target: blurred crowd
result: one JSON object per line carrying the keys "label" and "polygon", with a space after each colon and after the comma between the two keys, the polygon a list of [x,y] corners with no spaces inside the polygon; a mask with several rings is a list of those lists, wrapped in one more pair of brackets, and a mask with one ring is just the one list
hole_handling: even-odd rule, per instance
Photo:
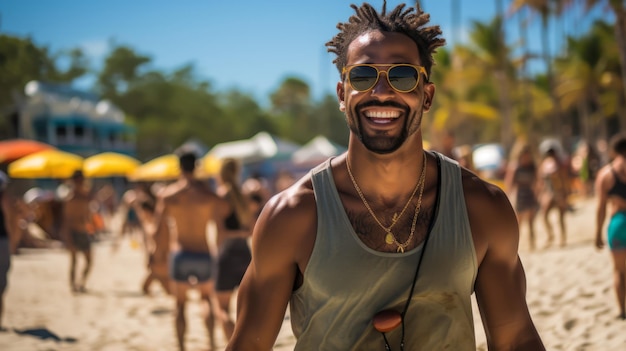
{"label": "blurred crowd", "polygon": [[[152,206],[157,192],[173,180],[163,181],[143,181],[133,182],[122,179],[92,179],[86,178],[86,185],[93,194],[93,200],[90,205],[91,214],[90,233],[95,241],[111,239],[116,243],[127,236],[133,245],[139,245],[145,240],[135,206],[138,202],[143,207]],[[14,211],[7,224],[10,232],[10,246],[12,254],[17,254],[19,248],[62,247],[60,231],[63,201],[72,190],[72,179],[60,180],[55,185],[35,186],[29,187],[24,191],[17,189],[11,189],[11,183],[22,182],[14,179],[10,180],[7,195]],[[295,182],[296,178],[290,171],[279,171],[275,179],[267,179],[255,173],[245,176],[241,183],[246,192],[265,201],[270,197]],[[218,188],[219,179],[215,178],[206,179],[207,184],[214,189]],[[22,184],[15,188],[23,188]]]}

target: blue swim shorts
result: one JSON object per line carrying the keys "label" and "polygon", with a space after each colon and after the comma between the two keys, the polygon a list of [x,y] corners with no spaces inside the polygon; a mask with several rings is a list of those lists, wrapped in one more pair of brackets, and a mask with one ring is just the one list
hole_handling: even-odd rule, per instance
{"label": "blue swim shorts", "polygon": [[608,226],[607,235],[607,239],[610,250],[619,250],[626,249],[626,212],[616,212],[611,218]]}
{"label": "blue swim shorts", "polygon": [[184,251],[178,251],[172,255],[170,262],[169,273],[172,279],[179,282],[188,282],[191,277],[195,277],[198,283],[206,282],[211,278],[214,264],[211,255],[207,253],[188,252]]}

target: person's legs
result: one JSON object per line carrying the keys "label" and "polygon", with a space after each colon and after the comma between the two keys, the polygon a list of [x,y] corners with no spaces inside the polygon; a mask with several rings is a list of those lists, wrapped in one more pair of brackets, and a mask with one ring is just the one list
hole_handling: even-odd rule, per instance
{"label": "person's legs", "polygon": [[535,238],[533,225],[532,220],[532,215],[531,210],[529,210],[523,209],[525,210],[520,210],[517,215],[517,219],[520,227],[525,223],[528,227],[529,237],[529,246],[530,250],[534,250],[535,248]]}
{"label": "person's legs", "polygon": [[234,330],[234,322],[231,317],[230,311],[230,307],[233,291],[229,290],[230,291],[220,291],[216,292],[217,299],[218,303],[218,317],[222,325],[223,330],[226,340],[230,340]]}
{"label": "person's legs", "polygon": [[149,295],[149,288],[154,279],[154,275],[150,269],[149,270],[147,277],[145,279],[143,284],[142,285],[142,290],[145,295]]}
{"label": "person's legs", "polygon": [[75,292],[79,289],[76,283],[75,276],[77,258],[77,254],[76,250],[72,247],[69,248],[70,260],[70,273],[69,277],[70,279],[70,286],[73,292]]}
{"label": "person's legs", "polygon": [[167,267],[163,268],[159,268],[158,265],[151,265],[148,269],[149,273],[144,282],[142,286],[142,290],[147,296],[150,292],[149,287],[155,280],[159,283],[164,291],[168,294],[170,294],[171,288],[170,280],[167,274]]}
{"label": "person's legs", "polygon": [[85,291],[85,287],[87,278],[91,270],[92,264],[92,253],[91,248],[88,249],[81,252],[83,253],[85,260],[85,265],[82,273],[81,282],[78,288],[79,288],[80,291]]}
{"label": "person's legs", "polygon": [[566,245],[567,239],[567,234],[565,217],[568,210],[570,206],[565,195],[560,200],[558,204],[559,216],[559,222],[561,238],[560,246],[563,247]]}
{"label": "person's legs", "polygon": [[550,246],[552,243],[554,239],[554,235],[552,225],[551,226],[549,215],[550,217],[550,212],[553,207],[552,201],[543,206],[542,212],[543,216],[543,219],[545,227],[547,234],[547,239],[546,246]]}
{"label": "person's legs", "polygon": [[187,297],[187,292],[189,288],[189,284],[181,282],[174,281],[172,285],[173,295],[174,293],[176,304],[176,309],[175,324],[177,339],[179,347],[179,350],[183,351],[185,350],[184,343],[184,337],[186,330],[186,323],[185,312]]}
{"label": "person's legs", "polygon": [[157,276],[156,277],[157,281],[161,284],[161,286],[166,293],[167,294],[171,294],[171,289],[172,291],[170,280],[166,277],[159,275]]}
{"label": "person's legs", "polygon": [[626,319],[626,249],[620,249],[618,250],[611,250],[611,255],[613,259],[614,271],[614,286],[616,297],[618,301],[619,313],[619,317],[622,319]]}
{"label": "person's legs", "polygon": [[3,331],[4,329],[2,321],[3,315],[3,306],[4,296],[7,285],[7,278],[8,272],[10,268],[10,244],[9,240],[5,238],[6,239],[0,239],[0,331]]}
{"label": "person's legs", "polygon": [[208,335],[209,340],[209,344],[210,350],[216,350],[215,333],[215,316],[214,312],[215,308],[215,297],[214,286],[212,281],[206,281],[198,285],[201,295],[202,300],[205,302],[205,308],[206,308],[204,320]]}
{"label": "person's legs", "polygon": [[561,247],[565,247],[567,242],[567,234],[565,217],[566,213],[566,209],[559,208],[559,222],[561,233],[561,240],[560,245]]}
{"label": "person's legs", "polygon": [[149,289],[151,284],[154,280],[155,278],[155,274],[153,269],[154,263],[154,255],[150,253],[148,253],[148,257],[147,268],[148,273],[142,285],[142,290],[145,295],[149,295]]}

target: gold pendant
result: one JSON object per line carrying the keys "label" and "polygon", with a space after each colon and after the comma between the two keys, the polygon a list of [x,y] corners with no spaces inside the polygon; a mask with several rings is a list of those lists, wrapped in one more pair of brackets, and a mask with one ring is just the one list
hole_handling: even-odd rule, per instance
{"label": "gold pendant", "polygon": [[397,253],[404,253],[404,248],[402,246],[398,246],[397,251]]}
{"label": "gold pendant", "polygon": [[391,244],[394,243],[394,237],[392,233],[388,231],[385,237],[385,241],[387,244]]}

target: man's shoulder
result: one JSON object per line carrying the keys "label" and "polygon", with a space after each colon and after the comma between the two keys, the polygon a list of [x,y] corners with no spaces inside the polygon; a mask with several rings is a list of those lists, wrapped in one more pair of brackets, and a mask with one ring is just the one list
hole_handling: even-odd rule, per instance
{"label": "man's shoulder", "polygon": [[468,170],[462,170],[462,183],[464,196],[468,209],[479,209],[478,213],[496,213],[499,211],[505,211],[511,208],[509,199],[504,190],[497,185],[485,180]]}
{"label": "man's shoulder", "polygon": [[290,187],[276,194],[270,199],[266,205],[271,215],[271,220],[280,221],[301,220],[312,213],[315,214],[316,204],[315,197],[310,177],[307,175]]}
{"label": "man's shoulder", "polygon": [[263,208],[254,230],[254,235],[261,246],[265,243],[271,247],[281,242],[282,254],[292,254],[297,256],[296,252],[304,254],[310,250],[315,237],[317,226],[317,215],[315,198],[310,181],[295,184],[283,191],[274,195]]}

